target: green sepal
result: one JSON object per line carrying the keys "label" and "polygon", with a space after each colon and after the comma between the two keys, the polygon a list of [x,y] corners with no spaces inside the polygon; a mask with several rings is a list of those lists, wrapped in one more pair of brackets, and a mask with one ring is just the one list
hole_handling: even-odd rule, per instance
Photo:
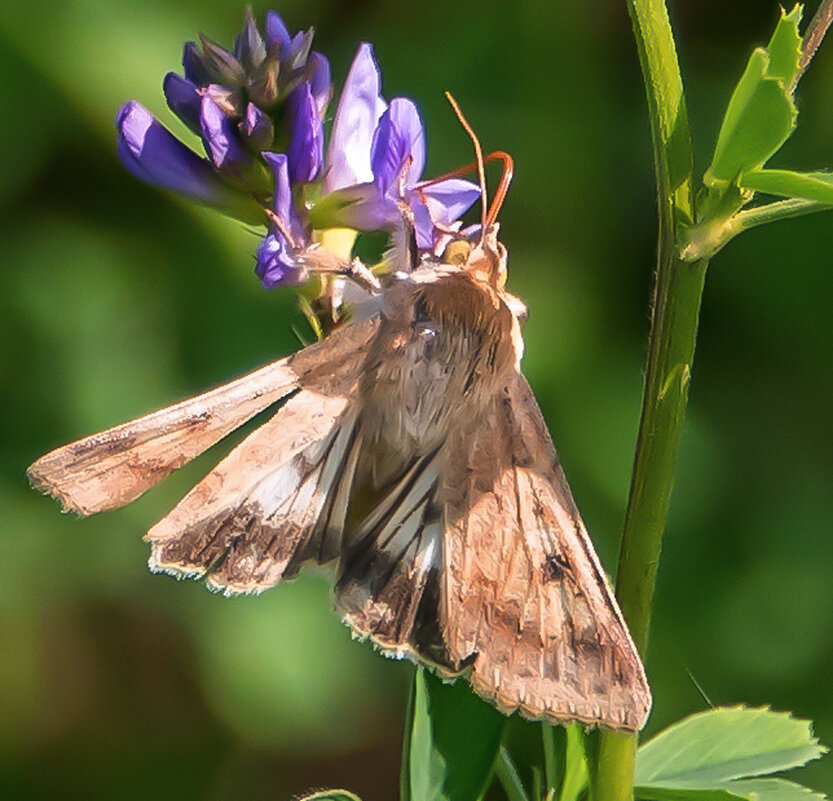
{"label": "green sepal", "polygon": [[304,196],[309,205],[308,217],[311,228],[318,230],[322,230],[335,227],[346,227],[340,213],[357,202],[356,198],[338,190],[323,195],[319,193],[317,197],[312,194]]}
{"label": "green sepal", "polygon": [[824,172],[801,173],[788,170],[772,169],[763,169],[748,173],[742,176],[741,182],[744,187],[751,190],[777,196],[791,198],[799,198],[833,205],[833,173]]}

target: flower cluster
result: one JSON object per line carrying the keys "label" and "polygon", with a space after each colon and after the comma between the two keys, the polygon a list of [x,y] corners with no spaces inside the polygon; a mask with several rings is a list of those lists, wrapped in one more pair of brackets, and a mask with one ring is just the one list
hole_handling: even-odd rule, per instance
{"label": "flower cluster", "polygon": [[431,251],[479,196],[478,186],[458,178],[420,184],[425,158],[425,130],[414,102],[398,97],[387,104],[380,94],[380,75],[370,44],[360,45],[339,98],[326,145],[324,123],[333,94],[328,60],[312,48],[313,30],[291,34],[275,11],[267,12],[263,31],[247,9],[244,27],[230,52],[204,37],[184,45],[183,76],[169,72],[162,85],[169,108],[202,140],[205,158],[187,147],[135,100],[126,104],[118,114],[119,152],[123,163],[140,179],[188,196],[247,222],[267,225],[267,233],[257,249],[256,272],[265,288],[304,281],[303,255],[315,241],[317,232],[332,227],[397,232],[408,220],[413,227],[418,248]]}

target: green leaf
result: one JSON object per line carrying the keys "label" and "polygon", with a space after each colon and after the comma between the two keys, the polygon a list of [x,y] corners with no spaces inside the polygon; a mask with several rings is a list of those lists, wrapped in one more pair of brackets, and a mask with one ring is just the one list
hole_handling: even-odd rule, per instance
{"label": "green leaf", "polygon": [[772,773],[801,765],[827,752],[814,736],[809,722],[793,718],[790,714],[773,712],[766,708],[733,707],[717,709],[693,715],[669,727],[642,746],[638,751],[635,784],[644,788],[648,786],[705,788],[722,786],[727,780]]}
{"label": "green leaf", "polygon": [[746,69],[732,95],[720,129],[712,163],[704,177],[705,185],[712,186],[731,182],[737,175],[760,167],[783,145],[795,128],[797,113],[791,94],[786,88],[782,80],[769,77],[770,57],[766,50],[759,48],[753,52]]}
{"label": "green leaf", "polygon": [[507,719],[494,708],[475,696],[465,681],[458,681],[452,684],[445,683],[427,670],[418,668],[415,675],[406,729],[402,773],[402,801],[475,801],[483,794],[491,778],[495,758]]}
{"label": "green leaf", "polygon": [[339,789],[320,791],[303,797],[298,801],[362,801],[358,796],[348,791]]}
{"label": "green leaf", "polygon": [[767,48],[756,48],[749,59],[746,69],[734,90],[722,122],[712,163],[703,178],[707,186],[721,189],[740,174],[759,168],[783,145],[795,128],[797,112],[792,95],[792,83],[797,74],[802,42],[798,28],[803,8],[797,4],[788,15],[783,12]]}
{"label": "green leaf", "polygon": [[636,797],[642,801],[735,801],[740,798],[746,801],[826,801],[826,797],[798,784],[781,779],[754,779],[729,781],[715,787],[705,788],[675,787],[670,785],[666,787],[656,787],[652,786],[635,788]]}
{"label": "green leaf", "polygon": [[803,5],[796,4],[791,12],[782,14],[767,48],[770,56],[769,75],[774,78],[780,78],[786,86],[790,86],[797,75],[802,47],[802,38],[799,32],[799,26],[803,12]]}
{"label": "green leaf", "polygon": [[818,172],[812,173],[801,173],[787,170],[773,169],[762,169],[743,175],[740,182],[743,187],[768,194],[779,196],[805,199],[833,205],[833,173]]}
{"label": "green leaf", "polygon": [[564,776],[558,801],[577,801],[587,786],[588,782],[588,769],[584,743],[584,731],[580,724],[574,723],[565,726],[566,736],[564,767]]}

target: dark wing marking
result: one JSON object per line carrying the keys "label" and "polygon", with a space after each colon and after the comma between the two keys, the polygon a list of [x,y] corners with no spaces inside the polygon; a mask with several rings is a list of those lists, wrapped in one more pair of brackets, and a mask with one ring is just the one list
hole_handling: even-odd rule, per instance
{"label": "dark wing marking", "polygon": [[369,638],[388,655],[399,657],[406,656],[445,667],[442,651],[422,646],[426,628],[435,622],[439,583],[438,576],[442,544],[441,509],[436,502],[441,455],[435,452],[416,459],[358,527],[346,534],[335,587],[336,609],[359,637]]}
{"label": "dark wing marking", "polygon": [[450,443],[450,465],[445,477],[445,569],[439,623],[452,660],[472,663],[471,681],[474,690],[508,713],[519,710],[523,716],[555,722],[578,720],[590,725],[637,730],[644,725],[650,706],[650,695],[643,669],[574,502],[539,409],[524,377],[515,373],[502,398],[496,399],[494,413],[463,431]]}
{"label": "dark wing marking", "polygon": [[132,501],[173,471],[187,463],[258,413],[299,387],[312,385],[325,394],[333,373],[338,373],[343,363],[356,366],[350,355],[365,345],[375,332],[378,321],[371,319],[336,332],[323,341],[206,393],[54,450],[37,460],[26,473],[34,487],[57,498],[65,508],[83,516],[119,507]]}

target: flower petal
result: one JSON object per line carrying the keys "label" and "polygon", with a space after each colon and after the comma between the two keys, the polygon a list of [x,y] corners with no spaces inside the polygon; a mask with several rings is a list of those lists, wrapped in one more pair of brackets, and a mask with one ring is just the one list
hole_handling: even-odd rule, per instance
{"label": "flower petal", "polygon": [[294,185],[311,181],[319,174],[323,161],[323,128],[317,105],[313,96],[310,83],[305,82],[290,93],[286,105],[286,112],[290,130],[290,139],[287,151],[290,181]]}
{"label": "flower petal", "polygon": [[312,51],[306,64],[312,93],[318,107],[319,114],[322,118],[332,95],[332,89],[330,67],[327,58],[317,51]]}
{"label": "flower petal", "polygon": [[292,200],[287,159],[287,155],[269,152],[265,152],[261,155],[272,171],[274,182],[274,190],[272,208],[273,212],[289,227],[291,223]]}
{"label": "flower petal", "polygon": [[251,165],[251,157],[244,148],[237,132],[235,122],[208,93],[202,99],[201,103],[200,124],[202,137],[207,153],[217,168],[237,174]]}
{"label": "flower petal", "polygon": [[415,191],[418,191],[428,209],[435,224],[448,227],[462,216],[481,196],[480,188],[474,183],[460,179],[448,179]]}
{"label": "flower petal", "polygon": [[284,51],[288,48],[291,38],[287,28],[279,14],[272,10],[266,12],[265,25],[267,44],[271,46],[277,46],[280,51]]}
{"label": "flower petal", "polygon": [[248,102],[245,115],[239,124],[239,129],[243,139],[252,150],[262,151],[271,146],[274,139],[274,127],[269,117],[253,103]]}
{"label": "flower petal", "polygon": [[339,227],[346,227],[364,231],[389,230],[401,221],[401,213],[395,200],[380,193],[375,183],[370,182],[346,187],[327,194],[321,200],[310,212],[310,222],[314,228]]}
{"label": "flower petal", "polygon": [[284,237],[280,233],[274,232],[266,236],[261,242],[257,250],[255,271],[265,289],[272,289],[282,284],[297,284],[302,276],[302,271],[298,266],[290,252]]}
{"label": "flower petal", "polygon": [[416,196],[413,196],[409,199],[413,217],[417,247],[421,250],[426,249],[433,249],[435,234],[435,226],[428,208],[422,199]]}
{"label": "flower petal", "polygon": [[424,128],[415,104],[407,98],[395,98],[380,119],[374,133],[371,149],[371,165],[375,181],[384,193],[392,188],[398,194],[397,184],[408,160],[411,160],[404,183],[409,186],[418,180],[424,167],[425,153]]}
{"label": "flower petal", "polygon": [[182,64],[186,79],[197,85],[203,85],[210,82],[209,72],[203,61],[202,55],[196,42],[190,41],[184,45],[182,61]]}
{"label": "flower petal", "polygon": [[123,163],[134,175],[147,182],[163,188],[181,193],[218,208],[234,216],[247,221],[262,221],[262,212],[254,200],[241,193],[234,192],[221,180],[209,162],[199,156],[183,144],[158,122],[148,110],[135,100],[123,106],[117,118],[119,154]]}
{"label": "flower petal", "polygon": [[373,177],[370,161],[370,149],[376,124],[387,107],[380,95],[380,75],[374,59],[371,44],[363,43],[359,47],[342,90],[333,125],[327,157],[328,170],[324,186],[326,192],[355,184],[370,182]]}
{"label": "flower petal", "polygon": [[191,81],[170,71],[163,80],[163,90],[169,108],[195,133],[200,133],[200,119],[201,97],[195,84]]}

